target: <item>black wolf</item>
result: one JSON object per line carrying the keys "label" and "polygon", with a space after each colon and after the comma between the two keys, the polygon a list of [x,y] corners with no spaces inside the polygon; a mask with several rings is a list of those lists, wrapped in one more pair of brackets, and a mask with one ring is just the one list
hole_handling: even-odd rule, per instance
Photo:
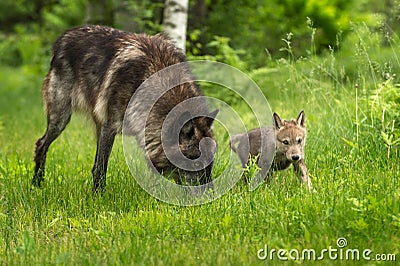
{"label": "black wolf", "polygon": [[[53,56],[49,70],[42,87],[42,94],[47,117],[47,129],[44,135],[36,142],[35,159],[36,164],[32,183],[39,187],[44,178],[46,154],[50,145],[61,133],[69,122],[73,110],[79,110],[91,116],[96,126],[97,148],[93,170],[93,191],[104,190],[106,183],[106,175],[108,160],[116,134],[121,133],[126,109],[130,100],[134,94],[141,99],[136,99],[125,119],[129,121],[129,132],[135,135],[147,154],[147,158],[160,173],[174,172],[187,176],[190,182],[196,181],[203,185],[211,181],[211,172],[215,150],[215,141],[209,141],[202,148],[200,142],[204,139],[213,139],[212,124],[218,111],[209,112],[206,102],[200,99],[192,108],[188,107],[173,117],[171,127],[179,126],[177,142],[169,141],[169,145],[162,145],[161,139],[163,123],[171,110],[188,99],[193,99],[202,95],[201,90],[195,82],[188,66],[184,64],[187,60],[184,54],[162,35],[149,36],[144,34],[134,34],[103,26],[83,26],[66,31],[56,41],[53,48]],[[211,161],[200,170],[180,169],[170,162],[165,153],[166,148],[179,151],[187,158],[191,160],[199,159],[203,151]],[[168,67],[183,62],[183,71],[172,72],[148,86],[140,87],[143,82],[154,74]],[[188,81],[181,84],[174,83],[177,79]],[[165,89],[169,84],[174,84],[172,88]],[[153,103],[154,95],[160,95]],[[195,116],[200,112],[203,116]],[[143,116],[147,111],[149,116]]]}

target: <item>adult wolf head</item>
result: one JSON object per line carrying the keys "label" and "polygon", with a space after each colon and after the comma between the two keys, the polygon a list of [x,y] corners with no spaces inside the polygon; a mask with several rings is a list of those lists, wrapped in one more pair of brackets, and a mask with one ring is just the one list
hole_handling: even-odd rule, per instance
{"label": "adult wolf head", "polygon": [[206,100],[201,94],[199,88],[188,70],[188,64],[184,62],[170,66],[157,72],[142,83],[133,96],[127,108],[124,121],[124,135],[135,135],[146,152],[146,156],[151,165],[159,172],[173,175],[177,184],[200,185],[211,182],[211,173],[216,147],[212,130],[212,124],[218,111],[210,112]]}

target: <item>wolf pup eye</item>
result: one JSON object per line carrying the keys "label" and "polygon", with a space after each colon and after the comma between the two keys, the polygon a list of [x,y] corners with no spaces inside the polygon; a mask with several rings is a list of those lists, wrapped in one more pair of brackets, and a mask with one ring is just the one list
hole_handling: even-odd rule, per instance
{"label": "wolf pup eye", "polygon": [[301,144],[302,140],[301,138],[296,141],[298,142],[296,143]]}
{"label": "wolf pup eye", "polygon": [[290,144],[289,143],[289,141],[287,140],[283,140],[282,143],[286,145]]}

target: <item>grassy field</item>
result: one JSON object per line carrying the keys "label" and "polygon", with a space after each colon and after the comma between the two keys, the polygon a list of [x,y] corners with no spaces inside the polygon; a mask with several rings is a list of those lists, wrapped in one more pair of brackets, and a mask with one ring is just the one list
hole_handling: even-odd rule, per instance
{"label": "grassy field", "polygon": [[[94,126],[79,115],[74,115],[67,129],[52,145],[48,154],[46,181],[42,189],[35,189],[30,186],[33,170],[34,142],[44,133],[45,121],[40,95],[40,87],[44,74],[36,74],[28,68],[0,67],[0,265],[107,265],[252,265],[281,262],[277,256],[291,257],[302,256],[303,250],[312,249],[316,251],[316,257],[328,264],[347,263],[379,264],[384,260],[389,264],[395,264],[394,259],[400,260],[400,181],[399,146],[386,144],[380,131],[391,132],[373,111],[368,101],[383,81],[373,64],[383,66],[390,57],[398,70],[397,54],[390,52],[376,51],[377,59],[355,53],[350,57],[338,55],[294,63],[280,62],[275,68],[258,70],[251,73],[268,99],[272,109],[285,118],[295,117],[301,109],[305,110],[309,130],[306,149],[307,163],[315,190],[313,194],[302,188],[291,170],[276,173],[271,184],[262,186],[251,193],[244,182],[240,182],[229,192],[213,202],[199,206],[185,207],[170,205],[157,200],[148,194],[137,184],[126,166],[120,136],[116,140],[109,164],[107,189],[103,196],[94,196],[91,192],[91,171],[95,150]],[[347,250],[359,250],[360,260],[346,259]],[[220,148],[229,144],[216,132]],[[343,72],[353,64],[357,64],[353,71]],[[364,249],[369,257],[370,262],[362,257]],[[279,252],[273,250],[285,249],[287,253]],[[288,258],[293,263],[303,261]],[[304,258],[309,263],[315,260]]]}

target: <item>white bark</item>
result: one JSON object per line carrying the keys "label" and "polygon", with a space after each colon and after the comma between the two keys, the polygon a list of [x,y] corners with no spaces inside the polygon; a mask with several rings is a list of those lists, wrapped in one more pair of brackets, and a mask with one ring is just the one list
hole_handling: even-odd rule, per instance
{"label": "white bark", "polygon": [[166,34],[175,42],[175,44],[185,52],[187,22],[188,0],[165,0],[164,16],[163,21],[163,29]]}

